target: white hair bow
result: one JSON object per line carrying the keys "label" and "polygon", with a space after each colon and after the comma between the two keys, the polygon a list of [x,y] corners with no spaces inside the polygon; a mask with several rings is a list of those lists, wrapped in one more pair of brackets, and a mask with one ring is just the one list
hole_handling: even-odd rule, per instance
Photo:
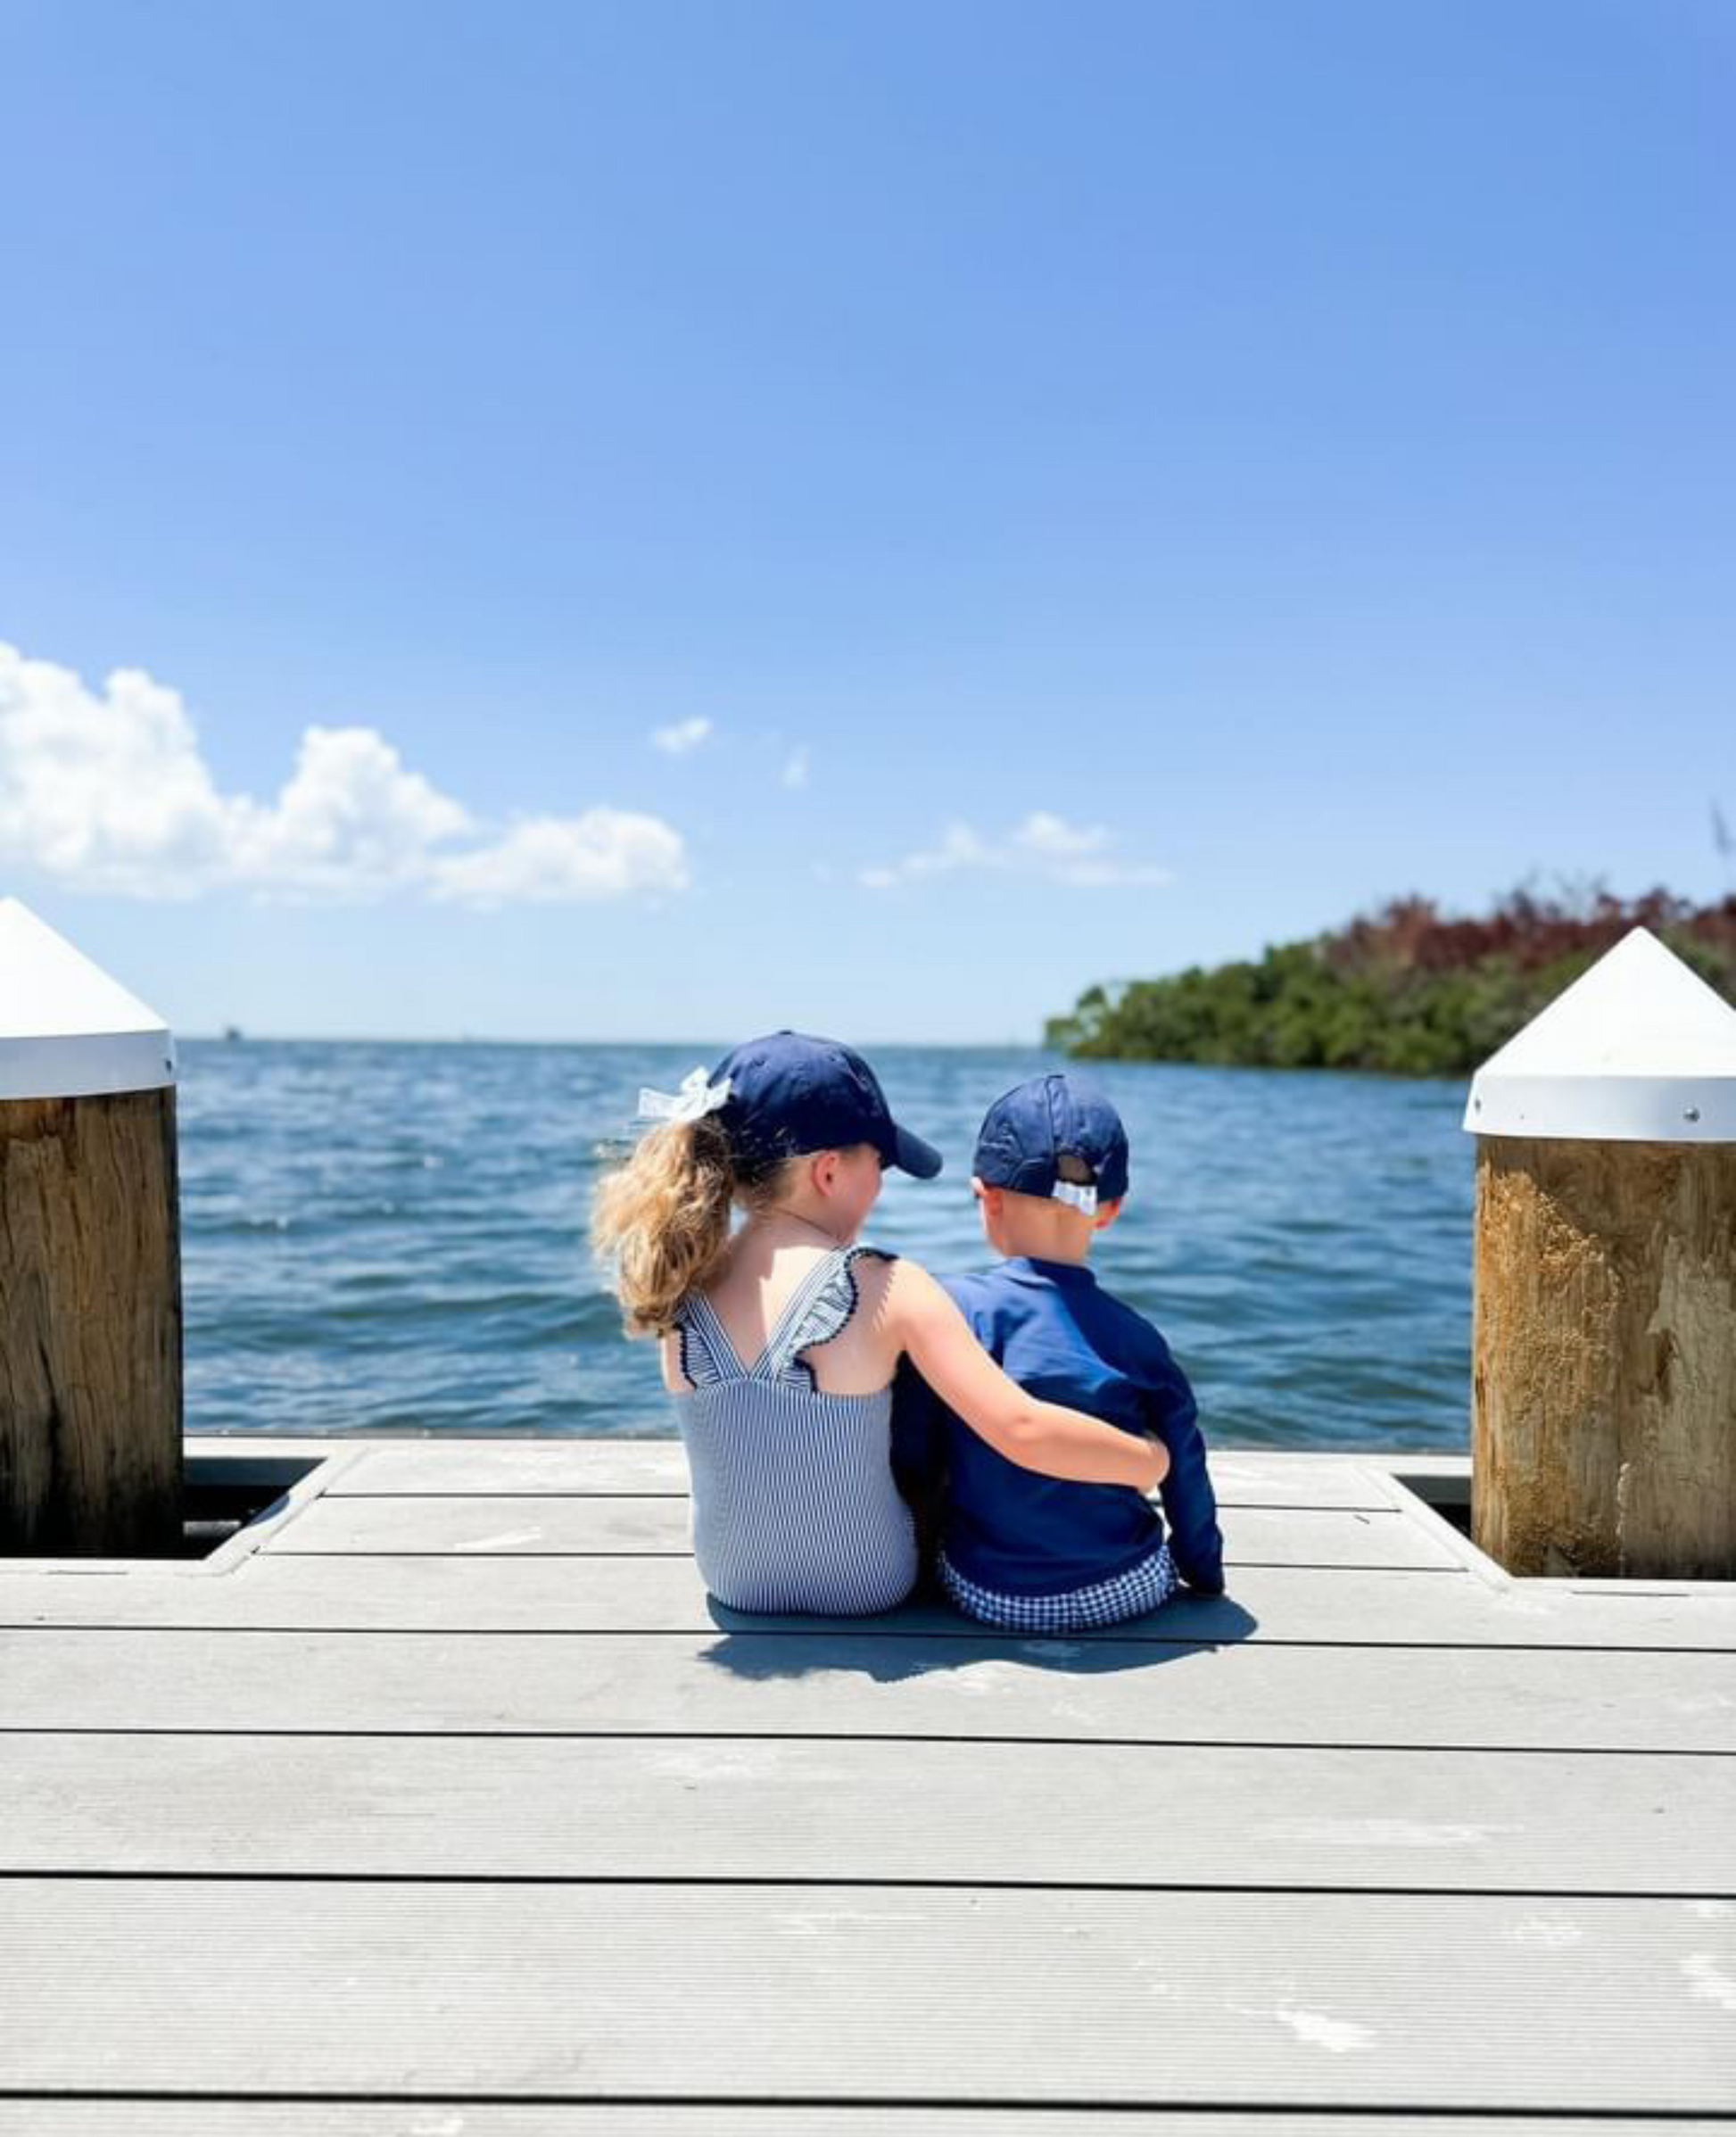
{"label": "white hair bow", "polygon": [[669,1094],[641,1087],[639,1096],[638,1119],[685,1123],[695,1122],[725,1105],[732,1088],[728,1077],[713,1085],[708,1082],[708,1071],[701,1065],[691,1072],[683,1081],[678,1094]]}

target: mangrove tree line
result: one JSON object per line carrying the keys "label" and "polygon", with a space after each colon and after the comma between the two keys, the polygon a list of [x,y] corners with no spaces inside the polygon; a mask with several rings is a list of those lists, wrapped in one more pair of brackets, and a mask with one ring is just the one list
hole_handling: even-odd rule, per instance
{"label": "mangrove tree line", "polygon": [[1429,898],[1407,896],[1318,937],[1268,947],[1261,958],[1087,990],[1070,1014],[1047,1022],[1046,1041],[1076,1056],[1239,1065],[1358,1068],[1414,1074],[1459,1074],[1474,1069],[1635,924],[1651,929],[1728,999],[1736,998],[1736,896],[1702,907],[1660,889],[1628,901],[1596,886],[1543,896],[1524,887],[1509,893],[1484,917],[1449,917]]}

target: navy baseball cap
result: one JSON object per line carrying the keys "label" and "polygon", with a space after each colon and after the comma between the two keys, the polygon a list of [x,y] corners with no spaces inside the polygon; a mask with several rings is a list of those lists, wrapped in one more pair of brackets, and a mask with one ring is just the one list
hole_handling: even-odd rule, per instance
{"label": "navy baseball cap", "polygon": [[[983,1183],[1035,1196],[1056,1197],[1087,1209],[1125,1196],[1128,1184],[1128,1140],[1116,1108],[1095,1086],[1062,1073],[1053,1073],[1021,1084],[996,1101],[982,1122],[971,1170]],[[1089,1180],[1068,1181],[1060,1164],[1064,1156],[1087,1171]]]}
{"label": "navy baseball cap", "polygon": [[750,1163],[766,1163],[789,1155],[865,1143],[876,1148],[884,1163],[926,1180],[940,1172],[942,1154],[895,1122],[875,1073],[859,1055],[838,1042],[786,1030],[739,1045],[712,1072],[713,1082],[727,1077],[731,1092],[716,1115],[738,1155]]}

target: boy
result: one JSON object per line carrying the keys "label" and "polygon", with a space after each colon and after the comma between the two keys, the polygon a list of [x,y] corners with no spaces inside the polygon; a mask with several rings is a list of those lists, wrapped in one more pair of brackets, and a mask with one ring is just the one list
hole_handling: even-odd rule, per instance
{"label": "boy", "polygon": [[948,1596],[965,1614],[1009,1629],[1056,1632],[1117,1622],[1154,1608],[1174,1592],[1178,1575],[1196,1591],[1223,1590],[1222,1542],[1191,1388],[1155,1328],[1098,1287],[1087,1263],[1094,1235],[1116,1219],[1128,1184],[1128,1139],[1113,1106],[1089,1085],[1059,1072],[1031,1080],[998,1098],[981,1124],[971,1178],[987,1240],[1004,1258],[987,1272],[945,1280],[976,1336],[1010,1376],[1043,1399],[1071,1404],[1134,1432],[1153,1431],[1170,1449],[1170,1469],[1160,1489],[1171,1535],[1148,1499],[1128,1487],[1056,1481],[1013,1464],[958,1423],[913,1371],[900,1375],[894,1429],[899,1470],[947,1468],[938,1574]]}

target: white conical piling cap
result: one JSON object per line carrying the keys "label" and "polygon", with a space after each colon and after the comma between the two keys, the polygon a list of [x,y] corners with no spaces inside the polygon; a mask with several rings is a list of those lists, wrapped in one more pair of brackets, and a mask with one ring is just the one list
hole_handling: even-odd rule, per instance
{"label": "white conical piling cap", "polygon": [[113,1094],[161,1088],[175,1081],[174,1043],[162,1020],[78,951],[15,898],[0,899],[0,1100]]}
{"label": "white conical piling cap", "polygon": [[1482,1135],[1622,1141],[1736,1142],[1736,1011],[1649,931],[1636,927],[1479,1069],[1471,1086],[1463,1127]]}

